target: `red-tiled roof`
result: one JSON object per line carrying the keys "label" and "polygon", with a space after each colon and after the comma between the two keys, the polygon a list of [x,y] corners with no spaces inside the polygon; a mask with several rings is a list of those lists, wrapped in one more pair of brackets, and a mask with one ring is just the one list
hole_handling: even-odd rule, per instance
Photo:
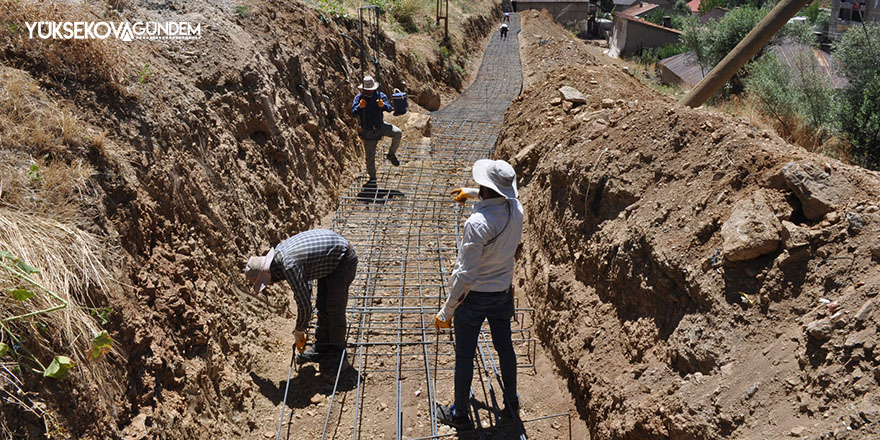
{"label": "red-tiled roof", "polygon": [[695,13],[699,12],[699,8],[701,3],[701,0],[692,0],[686,4],[688,5],[688,6],[693,13]]}

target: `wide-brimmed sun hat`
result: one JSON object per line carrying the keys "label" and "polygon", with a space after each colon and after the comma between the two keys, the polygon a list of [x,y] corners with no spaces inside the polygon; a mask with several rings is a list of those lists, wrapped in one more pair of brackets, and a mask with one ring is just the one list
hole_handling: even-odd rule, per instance
{"label": "wide-brimmed sun hat", "polygon": [[518,195],[515,172],[512,166],[504,160],[494,160],[482,159],[475,162],[473,166],[473,177],[475,181],[481,185],[492,189],[498,193],[509,198],[516,198]]}
{"label": "wide-brimmed sun hat", "polygon": [[274,248],[271,248],[265,256],[253,256],[249,258],[245,271],[245,276],[249,281],[253,283],[254,293],[260,293],[271,281],[270,267],[275,254]]}
{"label": "wide-brimmed sun hat", "polygon": [[362,85],[359,85],[358,88],[364,90],[377,90],[379,87],[379,83],[374,80],[372,76],[365,76]]}

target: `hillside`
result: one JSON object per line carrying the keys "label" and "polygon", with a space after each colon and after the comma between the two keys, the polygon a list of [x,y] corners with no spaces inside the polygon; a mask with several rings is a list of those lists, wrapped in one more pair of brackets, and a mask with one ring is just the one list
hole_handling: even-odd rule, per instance
{"label": "hillside", "polygon": [[[880,175],[809,153],[727,115],[680,107],[605,61],[540,13],[523,13],[522,50],[527,86],[510,110],[495,155],[516,162],[528,217],[519,262],[518,286],[537,309],[541,337],[568,378],[594,439],[820,438],[875,438],[880,432],[880,378],[875,347],[880,327],[876,296],[880,290]],[[561,101],[557,89],[567,85],[589,95],[585,106]]]}

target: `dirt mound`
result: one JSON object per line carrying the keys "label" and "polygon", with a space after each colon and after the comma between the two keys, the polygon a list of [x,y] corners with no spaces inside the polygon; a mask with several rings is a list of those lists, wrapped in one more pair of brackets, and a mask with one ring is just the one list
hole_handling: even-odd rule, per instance
{"label": "dirt mound", "polygon": [[[730,116],[679,107],[595,55],[594,49],[572,38],[543,14],[523,13],[522,49],[527,87],[508,112],[496,156],[511,159],[520,173],[527,219],[517,281],[537,310],[542,337],[567,375],[594,438],[769,438],[808,436],[812,438],[869,438],[880,434],[880,362],[876,349],[880,324],[877,294],[880,290],[880,175],[790,146],[775,135],[757,130]],[[562,100],[558,88],[571,85],[588,97],[583,105]]]}
{"label": "dirt mound", "polygon": [[[272,329],[263,324],[280,315],[290,317],[288,291],[270,290],[269,305],[249,296],[240,270],[246,256],[267,250],[270,244],[315,225],[336,205],[339,188],[345,188],[362,168],[363,150],[348,110],[360,73],[358,48],[340,34],[356,35],[355,20],[336,19],[297,2],[268,1],[242,8],[227,2],[190,1],[185,4],[113,2],[95,2],[84,2],[83,11],[59,5],[44,8],[5,3],[3,12],[13,17],[101,17],[110,21],[124,19],[202,22],[202,39],[184,42],[134,42],[129,45],[100,46],[90,60],[72,43],[27,44],[23,25],[3,39],[3,62],[29,72],[55,98],[72,102],[93,136],[93,127],[105,130],[101,137],[42,152],[47,162],[83,159],[96,170],[94,185],[100,205],[93,206],[96,231],[125,256],[116,265],[119,289],[110,293],[109,305],[115,311],[110,330],[124,354],[107,358],[113,367],[125,372],[121,392],[113,395],[107,411],[72,412],[69,402],[86,409],[99,404],[86,388],[56,395],[58,402],[49,402],[64,428],[75,438],[240,438],[267,425],[248,413],[259,390],[249,375],[259,351],[274,351]],[[413,90],[432,89],[449,93],[449,86],[432,80],[427,62],[399,53],[395,42],[385,37],[383,44],[383,83],[392,86],[406,82]],[[69,74],[84,65],[100,68],[111,59],[112,72],[91,83],[88,74]],[[479,50],[479,19],[469,25],[469,51]],[[11,430],[25,432],[32,428],[15,425],[30,423],[11,414]],[[65,66],[63,61],[74,55],[83,57]],[[52,59],[39,58],[49,51]]]}

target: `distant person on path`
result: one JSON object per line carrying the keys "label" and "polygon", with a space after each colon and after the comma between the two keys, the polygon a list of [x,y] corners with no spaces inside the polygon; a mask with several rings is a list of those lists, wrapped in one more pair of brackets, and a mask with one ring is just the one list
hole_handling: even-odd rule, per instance
{"label": "distant person on path", "polygon": [[510,14],[509,12],[505,12],[504,14],[503,21],[508,22],[510,22]]}
{"label": "distant person on path", "polygon": [[479,190],[463,188],[453,191],[457,201],[463,202],[467,198],[474,198],[475,191],[481,200],[473,207],[473,212],[465,223],[457,260],[450,281],[450,294],[442,309],[435,315],[435,329],[450,328],[454,317],[455,350],[454,401],[452,406],[438,405],[439,421],[462,431],[472,427],[468,409],[469,393],[473,377],[474,358],[480,329],[484,320],[488,320],[495,349],[498,355],[503,383],[504,408],[517,416],[519,408],[519,399],[517,394],[516,357],[512,342],[510,321],[514,314],[514,307],[512,282],[515,252],[521,240],[523,224],[523,209],[518,199],[515,170],[505,161],[483,159],[473,165],[473,178],[480,185]]}
{"label": "distant person on path", "polygon": [[392,112],[393,108],[386,95],[382,91],[377,91],[379,84],[370,76],[365,76],[362,85],[357,87],[363,91],[355,96],[351,111],[352,115],[360,118],[361,126],[361,136],[364,140],[367,171],[370,179],[366,186],[376,187],[376,178],[375,153],[378,142],[382,137],[391,137],[392,141],[386,158],[395,166],[399,166],[400,162],[396,156],[402,136],[402,132],[397,126],[383,122],[383,112]]}
{"label": "distant person on path", "polygon": [[[264,256],[251,256],[245,270],[245,277],[253,283],[254,293],[258,294],[268,285],[285,279],[292,289],[297,308],[295,331],[295,345],[300,354],[296,357],[299,363],[318,362],[338,365],[346,345],[346,318],[345,311],[349,294],[349,288],[355,276],[358,260],[355,250],[347,240],[335,232],[323,228],[300,233],[281,242]],[[309,284],[310,280],[317,280],[317,292],[316,305],[318,313],[314,345],[305,351],[306,334],[312,314],[311,289]]]}
{"label": "distant person on path", "polygon": [[502,23],[500,30],[500,35],[501,39],[505,39],[507,38],[508,28],[508,24],[506,23]]}

